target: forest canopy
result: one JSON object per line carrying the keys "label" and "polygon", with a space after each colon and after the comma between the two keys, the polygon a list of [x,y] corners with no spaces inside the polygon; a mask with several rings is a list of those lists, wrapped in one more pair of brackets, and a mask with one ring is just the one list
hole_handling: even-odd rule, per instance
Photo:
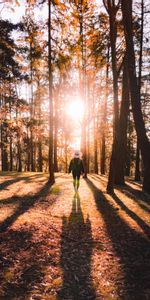
{"label": "forest canopy", "polygon": [[68,164],[75,150],[80,150],[85,170],[85,178],[89,172],[108,176],[107,192],[112,193],[115,184],[121,185],[125,183],[125,176],[131,176],[137,181],[142,180],[144,190],[150,193],[150,55],[149,2],[141,0],[112,1],[73,0],[14,0],[0,2],[0,115],[1,119],[0,128],[0,167],[1,171],[36,172],[49,172],[50,184],[55,181],[55,172],[68,172]]}

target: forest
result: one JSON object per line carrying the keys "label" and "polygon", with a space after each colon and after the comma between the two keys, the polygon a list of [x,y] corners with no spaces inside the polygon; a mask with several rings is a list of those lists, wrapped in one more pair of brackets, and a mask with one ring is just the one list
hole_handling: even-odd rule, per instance
{"label": "forest", "polygon": [[[150,208],[150,7],[149,0],[1,0],[0,5],[0,241],[0,264],[2,271],[0,278],[0,299],[17,300],[150,300],[149,280],[150,276],[150,220],[149,216]],[[79,152],[84,168],[78,192],[73,190],[72,175],[68,174],[70,162],[75,152]]]}
{"label": "forest", "polygon": [[98,1],[44,1],[25,1],[22,15],[16,24],[15,17],[7,19],[7,13],[14,4],[15,15],[22,5],[20,1],[3,1],[0,24],[1,32],[0,50],[1,70],[0,74],[1,142],[1,171],[28,171],[49,172],[51,184],[54,182],[54,172],[67,172],[68,164],[74,150],[80,149],[83,157],[86,173],[108,174],[108,183],[107,190],[112,193],[114,184],[124,184],[125,176],[133,176],[136,181],[143,180],[143,187],[145,191],[150,192],[150,154],[149,131],[150,127],[149,112],[149,99],[150,95],[149,76],[149,12],[148,1],[133,1],[133,10],[131,0],[124,5],[124,1]]}

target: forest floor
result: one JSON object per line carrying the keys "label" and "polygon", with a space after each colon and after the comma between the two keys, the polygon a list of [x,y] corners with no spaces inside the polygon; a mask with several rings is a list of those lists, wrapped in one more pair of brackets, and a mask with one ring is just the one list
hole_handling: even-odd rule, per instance
{"label": "forest floor", "polygon": [[11,173],[1,173],[0,186],[0,267],[0,299],[17,300],[90,300],[99,299],[150,300],[150,196],[142,192],[140,184],[135,183],[131,180],[127,181],[126,186],[116,187],[115,193],[112,197],[106,193],[106,176],[90,175],[87,180],[82,179],[78,195],[74,194],[71,175],[61,174],[56,175],[56,183],[51,189],[47,181],[47,176],[40,173],[25,173],[21,174]]}

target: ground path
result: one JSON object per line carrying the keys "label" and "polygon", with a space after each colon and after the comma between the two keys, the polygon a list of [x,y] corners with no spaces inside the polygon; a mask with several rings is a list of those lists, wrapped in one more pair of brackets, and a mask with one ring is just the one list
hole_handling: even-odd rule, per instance
{"label": "ground path", "polygon": [[17,299],[58,300],[71,300],[130,299],[141,300],[150,299],[150,197],[141,191],[141,186],[129,180],[125,187],[115,189],[115,194],[111,196],[106,194],[106,177],[91,174],[87,180],[82,179],[79,193],[75,196],[72,186],[72,180],[70,175],[58,174],[56,178],[56,183],[51,189],[47,182],[47,176],[39,173],[12,174],[1,174],[0,197],[0,267],[2,271],[0,275],[0,299],[13,300]]}

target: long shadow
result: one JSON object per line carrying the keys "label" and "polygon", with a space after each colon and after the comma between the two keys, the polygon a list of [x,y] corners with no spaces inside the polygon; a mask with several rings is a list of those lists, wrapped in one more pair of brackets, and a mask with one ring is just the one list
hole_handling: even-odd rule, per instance
{"label": "long shadow", "polygon": [[91,223],[89,217],[84,221],[83,214],[81,208],[79,195],[76,195],[72,202],[72,210],[69,218],[67,220],[66,216],[63,216],[62,221],[61,249],[61,264],[63,271],[63,285],[61,289],[58,293],[58,299],[75,300],[81,300],[96,299],[95,291],[92,284],[91,271],[91,263],[92,247],[93,239],[92,241]]}
{"label": "long shadow", "polygon": [[19,174],[20,175],[15,175],[15,178],[11,179],[9,179],[1,183],[0,184],[0,190],[6,189],[9,185],[11,185],[20,181],[24,181],[23,180],[27,182],[29,182],[33,180],[37,177],[41,177],[41,174],[37,174],[33,175],[23,176]]}
{"label": "long shadow", "polygon": [[[145,194],[143,191],[137,190],[132,187],[127,183],[126,184],[123,188],[117,187],[117,189],[121,191],[123,193],[128,197],[132,199],[135,202],[143,209],[148,212],[150,212],[150,208],[149,208],[145,205],[148,204],[150,205],[150,196]],[[141,202],[142,200],[142,204]]]}
{"label": "long shadow", "polygon": [[150,276],[150,241],[140,233],[137,232],[133,229],[120,217],[115,209],[109,202],[101,191],[95,186],[91,180],[87,179],[87,184],[93,193],[97,207],[101,214],[105,222],[106,227],[108,235],[111,239],[114,250],[120,262],[123,275],[123,280],[119,284],[119,292],[118,299],[122,299],[129,300],[134,299],[136,300],[141,299],[143,300],[150,299],[150,288],[149,284]]}
{"label": "long shadow", "polygon": [[[125,184],[121,186],[117,185],[116,184],[116,189],[120,191],[129,197],[134,201],[143,209],[148,212],[150,212],[150,209],[144,204],[144,202],[150,204],[150,196],[146,195],[143,191],[135,189],[128,184],[129,181],[135,185],[139,186],[140,185],[133,180],[129,179],[128,179]],[[106,184],[106,180],[104,176],[102,176],[94,174],[95,175],[90,175],[90,177],[99,182],[99,180],[105,184]],[[139,200],[143,202],[143,203],[139,202]]]}
{"label": "long shadow", "polygon": [[[14,230],[9,227],[19,216],[26,212],[31,208],[37,203],[43,204],[43,202],[45,206],[45,197],[50,193],[51,185],[47,182],[38,192],[31,196],[17,197],[19,205],[15,212],[3,222],[1,223],[0,228],[0,266],[1,270],[0,277],[0,299],[8,299],[6,300],[18,299],[22,300],[31,298],[32,291],[36,289],[41,295],[41,300],[44,293],[44,288],[42,284],[44,280],[45,272],[44,274],[45,267],[47,267],[51,264],[55,264],[55,256],[51,255],[47,256],[43,250],[44,244],[47,250],[47,241],[50,237],[50,232],[52,233],[53,228],[49,231],[50,227],[44,235],[40,232],[41,228],[26,224],[24,228],[22,224],[18,230]],[[52,205],[56,201],[54,197],[52,200],[48,201],[48,205]],[[13,200],[15,204],[15,196]]]}
{"label": "long shadow", "polygon": [[[39,192],[31,196],[29,195],[27,195],[23,197],[17,197],[17,203],[19,203],[19,205],[13,214],[7,217],[0,225],[0,232],[7,230],[7,228],[13,224],[18,218],[18,217],[26,212],[31,208],[33,207],[35,203],[36,203],[48,195],[50,192],[51,187],[49,183],[47,181],[45,184]],[[55,200],[54,198],[49,205],[52,205]],[[14,200],[14,204],[16,199],[15,196],[12,200],[12,204]],[[9,201],[6,200],[7,203],[10,203],[11,199],[9,199]]]}
{"label": "long shadow", "polygon": [[[34,240],[33,236],[33,232],[38,236],[38,228],[32,226],[25,228],[21,228],[18,230],[8,230],[6,234],[4,233],[1,239],[0,252],[0,265],[1,269],[0,278],[0,299],[5,299],[9,300],[16,299],[22,300],[31,298],[32,290],[35,290],[35,287],[42,295],[44,292],[42,286],[45,274],[44,271],[45,267],[49,265],[49,262],[45,254],[41,249],[45,242],[48,237],[45,235],[42,241],[38,240]],[[41,299],[43,299],[41,295]]]}
{"label": "long shadow", "polygon": [[143,231],[148,237],[150,240],[150,227],[137,215],[124,204],[119,198],[116,194],[112,194],[114,195],[112,196],[115,201],[121,208],[123,210],[134,220],[135,220],[137,224],[141,227]]}

